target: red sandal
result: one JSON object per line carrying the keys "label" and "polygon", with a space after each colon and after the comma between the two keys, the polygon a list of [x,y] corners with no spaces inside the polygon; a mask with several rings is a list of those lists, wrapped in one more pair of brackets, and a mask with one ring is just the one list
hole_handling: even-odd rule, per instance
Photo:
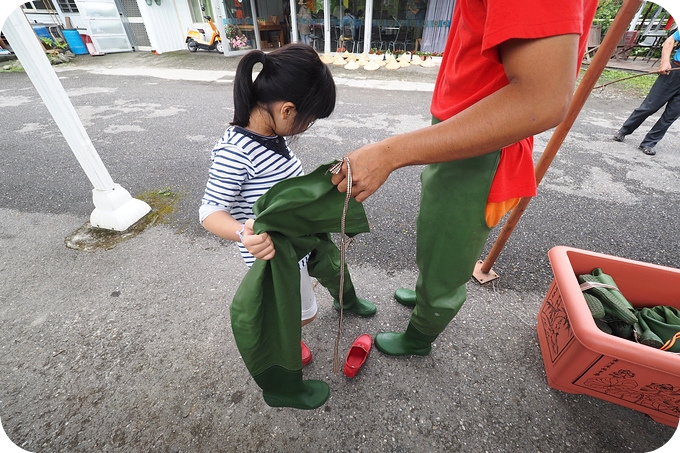
{"label": "red sandal", "polygon": [[372,337],[367,334],[362,334],[353,343],[348,353],[345,363],[343,372],[346,376],[351,378],[355,376],[366,360],[372,346]]}
{"label": "red sandal", "polygon": [[312,360],[312,354],[310,350],[305,343],[301,341],[302,364],[304,366],[308,365]]}

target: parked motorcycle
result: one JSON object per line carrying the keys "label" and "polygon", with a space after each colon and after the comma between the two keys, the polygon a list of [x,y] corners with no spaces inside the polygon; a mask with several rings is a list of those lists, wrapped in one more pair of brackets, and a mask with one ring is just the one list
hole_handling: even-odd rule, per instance
{"label": "parked motorcycle", "polygon": [[220,34],[217,28],[213,22],[211,16],[204,16],[208,23],[194,23],[187,31],[186,43],[189,51],[194,52],[200,49],[211,51],[212,50],[216,50],[222,54],[224,50]]}

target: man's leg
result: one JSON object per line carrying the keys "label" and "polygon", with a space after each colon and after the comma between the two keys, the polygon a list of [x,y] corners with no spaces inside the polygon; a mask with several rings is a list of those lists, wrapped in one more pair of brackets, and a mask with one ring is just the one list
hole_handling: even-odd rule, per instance
{"label": "man's leg", "polygon": [[377,348],[390,355],[428,355],[432,341],[442,332],[457,313],[466,299],[466,283],[470,278],[487,239],[490,229],[486,224],[485,215],[486,204],[491,183],[499,160],[500,152],[495,152],[486,155],[464,160],[426,166],[421,176],[422,186],[417,239],[417,261],[419,273],[416,289],[416,304],[406,331],[398,333],[392,332],[381,333],[376,336],[375,343]]}
{"label": "man's leg", "polygon": [[[315,278],[327,289],[334,300],[334,307],[339,310],[339,304],[340,284],[339,280],[340,272],[340,253],[336,245],[330,241],[321,245],[312,252],[308,264],[309,275]],[[355,313],[360,316],[367,317],[375,315],[377,308],[374,304],[358,297],[355,290],[347,265],[345,264],[344,274],[343,311]]]}
{"label": "man's leg", "polygon": [[634,110],[619,130],[619,134],[628,135],[635,131],[647,118],[658,111],[674,94],[675,90],[669,90],[670,75],[659,75],[653,85],[648,94],[640,106]]}
{"label": "man's leg", "polygon": [[669,128],[680,116],[680,74],[677,74],[675,81],[675,88],[676,92],[674,97],[669,100],[664,111],[658,120],[646,135],[640,145],[641,149],[643,147],[651,149],[662,139]]}

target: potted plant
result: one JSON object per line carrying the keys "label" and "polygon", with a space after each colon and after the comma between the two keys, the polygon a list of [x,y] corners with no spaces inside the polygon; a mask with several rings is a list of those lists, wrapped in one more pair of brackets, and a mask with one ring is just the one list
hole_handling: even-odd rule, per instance
{"label": "potted plant", "polygon": [[244,49],[248,47],[248,38],[237,27],[231,26],[227,26],[225,29],[225,35],[227,43],[231,50],[240,50]]}

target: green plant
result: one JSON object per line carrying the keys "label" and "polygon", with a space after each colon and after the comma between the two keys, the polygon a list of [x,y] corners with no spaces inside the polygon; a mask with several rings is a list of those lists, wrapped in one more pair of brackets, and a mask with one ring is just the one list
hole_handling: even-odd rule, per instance
{"label": "green plant", "polygon": [[623,3],[623,0],[599,0],[597,9],[593,23],[601,25],[602,35],[603,37],[609,28],[613,20],[621,7]]}
{"label": "green plant", "polygon": [[[618,70],[605,69],[600,76],[593,91],[604,90],[617,92],[632,96],[644,98],[649,91],[652,85],[658,76],[655,74],[640,75],[632,78],[631,75],[635,75],[630,72]],[[585,72],[585,68],[581,70],[581,76]]]}
{"label": "green plant", "polygon": [[41,37],[39,38],[43,45],[48,48],[54,48],[56,44],[55,41],[50,38]]}
{"label": "green plant", "polygon": [[43,45],[49,49],[55,49],[64,50],[68,49],[68,45],[67,44],[62,42],[56,41],[50,38],[40,37],[40,41],[44,44]]}

